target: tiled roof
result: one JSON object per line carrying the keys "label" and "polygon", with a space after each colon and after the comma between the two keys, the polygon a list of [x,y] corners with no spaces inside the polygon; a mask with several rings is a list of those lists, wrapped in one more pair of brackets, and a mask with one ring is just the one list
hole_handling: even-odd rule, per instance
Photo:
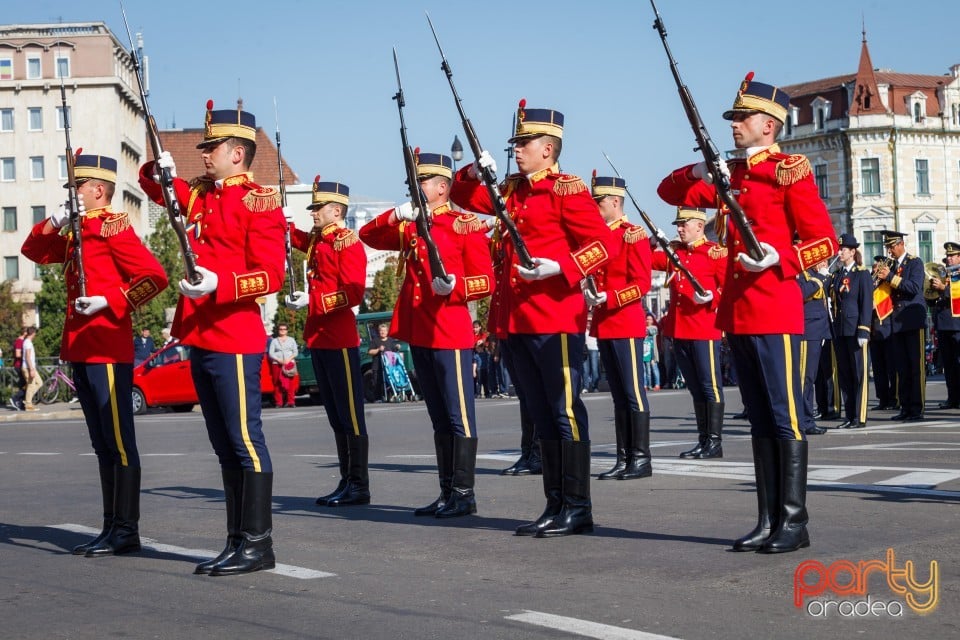
{"label": "tiled roof", "polygon": [[[205,174],[199,151],[195,146],[202,140],[203,128],[195,129],[167,130],[159,132],[162,147],[165,151],[169,151],[177,163],[177,174],[186,180]],[[262,129],[258,127],[256,135],[257,152],[252,165],[253,180],[259,184],[275,186],[279,184],[279,178],[276,147],[273,140]],[[283,164],[284,181],[286,185],[298,184],[300,179],[284,159]]]}

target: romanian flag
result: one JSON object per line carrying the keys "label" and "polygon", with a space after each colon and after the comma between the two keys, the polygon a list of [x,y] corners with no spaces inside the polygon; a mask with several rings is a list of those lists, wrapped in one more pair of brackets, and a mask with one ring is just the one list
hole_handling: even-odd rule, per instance
{"label": "romanian flag", "polygon": [[874,308],[878,317],[881,322],[892,314],[894,306],[891,294],[891,285],[884,281],[879,284],[874,290],[873,297]]}
{"label": "romanian flag", "polygon": [[13,63],[12,59],[8,58],[0,59],[0,80],[13,80]]}
{"label": "romanian flag", "polygon": [[950,287],[951,307],[952,317],[960,317],[960,280],[951,278]]}

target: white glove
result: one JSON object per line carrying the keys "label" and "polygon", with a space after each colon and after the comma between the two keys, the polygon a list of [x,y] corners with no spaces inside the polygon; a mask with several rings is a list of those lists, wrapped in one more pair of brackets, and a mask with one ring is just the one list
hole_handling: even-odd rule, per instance
{"label": "white glove", "polygon": [[858,347],[862,349],[868,343],[868,339],[869,338],[863,337],[857,339]]}
{"label": "white glove", "polygon": [[663,230],[659,228],[656,229],[655,237],[660,240],[665,244],[669,244],[670,241]]}
{"label": "white glove", "polygon": [[414,208],[410,202],[405,202],[395,209],[395,214],[398,220],[403,221],[414,221],[419,217],[420,213],[419,208]]}
{"label": "white glove", "polygon": [[556,275],[561,273],[561,269],[558,262],[547,258],[532,258],[535,266],[531,269],[527,269],[522,266],[517,267],[518,273],[526,280],[542,280]]}
{"label": "white glove", "polygon": [[608,296],[606,292],[598,292],[595,294],[588,288],[583,288],[582,293],[586,302],[589,307],[593,307],[602,306],[606,303]]}
{"label": "white glove", "polygon": [[693,298],[696,303],[702,305],[710,303],[714,299],[714,295],[712,291],[706,290],[702,296],[698,292],[694,292]]}
{"label": "white glove", "polygon": [[196,268],[197,272],[203,277],[202,281],[196,285],[191,284],[188,280],[184,279],[179,282],[178,288],[181,294],[192,299],[197,299],[207,295],[216,291],[218,284],[218,278],[217,274],[205,268],[198,265]]}
{"label": "white glove", "polygon": [[764,252],[764,256],[760,261],[756,261],[743,252],[737,255],[746,270],[753,272],[760,272],[768,268],[776,265],[780,263],[780,257],[776,249],[771,245],[764,242],[759,243]]}
{"label": "white glove", "polygon": [[162,151],[156,161],[157,166],[162,169],[167,169],[173,178],[177,177],[176,166],[173,158],[169,151]]}
{"label": "white glove", "polygon": [[70,213],[67,203],[61,203],[58,208],[50,217],[50,222],[54,228],[59,229],[66,225],[69,221]]}
{"label": "white glove", "polygon": [[438,277],[434,277],[431,284],[432,289],[435,294],[439,296],[447,296],[451,294],[454,289],[456,281],[456,276],[453,274],[448,274],[446,278]]}
{"label": "white glove", "polygon": [[495,228],[499,219],[494,216],[491,216],[484,221],[484,223],[486,230],[490,230]]}
{"label": "white glove", "polygon": [[482,150],[477,160],[472,167],[472,171],[475,177],[481,176],[481,169],[489,169],[494,175],[497,171],[497,166],[495,161],[491,154],[486,150]]}
{"label": "white glove", "polygon": [[288,223],[294,221],[294,216],[293,209],[288,206],[282,208],[285,219]]}
{"label": "white glove", "polygon": [[[709,170],[706,162],[701,162],[693,166],[691,172],[694,177],[702,180],[708,184],[712,184],[714,181],[714,177]],[[720,167],[720,171],[727,179],[728,182],[730,178],[730,173],[726,161],[721,160],[719,163]]]}
{"label": "white glove", "polygon": [[307,306],[309,299],[306,292],[299,291],[295,291],[284,298],[284,303],[287,308],[294,310],[298,310]]}
{"label": "white glove", "polygon": [[90,316],[104,309],[108,306],[107,300],[105,296],[98,295],[94,296],[81,296],[75,299],[75,309],[80,315]]}

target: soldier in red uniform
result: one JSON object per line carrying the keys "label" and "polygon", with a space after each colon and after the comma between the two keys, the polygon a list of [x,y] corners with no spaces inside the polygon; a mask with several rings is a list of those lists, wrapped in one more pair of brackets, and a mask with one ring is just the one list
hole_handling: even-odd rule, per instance
{"label": "soldier in red uniform", "polygon": [[[162,267],[137,236],[126,213],[111,210],[110,204],[115,191],[117,160],[100,155],[81,155],[76,158],[75,173],[78,195],[87,209],[81,216],[82,265],[78,264],[73,233],[60,231],[68,224],[69,212],[63,204],[50,218],[36,224],[22,246],[23,255],[40,264],[66,263],[67,306],[60,355],[62,360],[71,362],[77,392],[98,464],[103,503],[103,527],[98,537],[73,549],[73,554],[91,557],[126,553],[141,550],[138,528],[141,470],[131,401],[133,372],[132,312],[161,292],[168,284]],[[79,277],[81,266],[86,277],[86,295],[81,295]]]}
{"label": "soldier in red uniform", "polygon": [[[753,81],[751,72],[741,84],[733,108],[723,114],[731,123],[734,145],[746,155],[721,168],[730,174],[731,189],[745,213],[765,255],[757,261],[744,252],[743,239],[723,206],[717,214],[718,230],[730,248],[723,292],[718,309],[717,326],[727,334],[751,428],[760,519],[755,529],[734,543],[733,550],[778,553],[809,546],[806,505],[807,443],[800,427],[802,381],[799,370],[800,340],[804,330],[803,299],[795,275],[836,253],[837,245],[829,214],[820,198],[807,157],[781,153],[775,141],[786,119],[789,96],[774,86]],[[669,204],[699,207],[718,207],[718,194],[704,162],[677,169],[662,181],[657,192]]]}
{"label": "soldier in red uniform", "polygon": [[[256,127],[254,115],[239,109],[213,111],[213,101],[208,101],[204,137],[199,146],[206,174],[189,182],[177,178],[173,186],[185,216],[190,242],[202,280],[198,285],[182,279],[179,284],[181,294],[172,329],[183,345],[191,346],[191,371],[212,446],[220,462],[226,501],[228,538],[225,548],[216,558],[198,565],[195,572],[217,576],[251,572],[276,566],[272,544],[272,464],[262,431],[260,381],[266,335],[257,298],[279,290],[284,279],[285,249],[285,221],[278,190],[257,186],[248,172],[256,150]],[[155,181],[153,161],[140,168],[140,185],[153,201],[162,203],[160,187]],[[174,161],[166,151],[157,162],[175,175]]]}
{"label": "soldier in red uniform", "polygon": [[[511,358],[541,444],[543,483],[548,505],[539,519],[517,529],[517,535],[545,537],[592,532],[593,524],[589,484],[590,446],[587,413],[580,397],[587,311],[577,283],[616,256],[618,248],[615,237],[603,221],[585,183],[577,176],[560,173],[558,162],[562,144],[563,114],[551,109],[528,109],[521,99],[515,134],[511,139],[520,172],[509,176],[501,188],[508,210],[535,264],[531,269],[520,265],[513,243],[504,243],[503,268],[498,282],[499,304]],[[450,197],[464,209],[486,213],[495,212],[487,190],[477,177],[477,168],[472,165],[459,171]],[[492,169],[496,164],[485,150],[477,162]]]}
{"label": "soldier in red uniform", "polygon": [[[441,495],[430,504],[414,511],[415,515],[448,518],[476,513],[474,486],[477,440],[472,373],[474,338],[468,302],[489,296],[493,288],[492,269],[484,226],[475,214],[455,212],[448,203],[452,176],[452,160],[446,155],[418,152],[415,156],[419,186],[430,211],[422,212],[407,203],[383,213],[362,228],[359,235],[364,242],[374,248],[401,251],[401,265],[405,274],[393,316],[390,335],[410,343],[414,366],[433,427]],[[419,215],[429,216],[433,238],[447,274],[447,279],[432,274],[424,241],[417,232],[415,221]]]}
{"label": "soldier in red uniform", "polygon": [[643,228],[629,222],[622,208],[627,187],[623,179],[616,177],[597,177],[594,170],[591,188],[602,218],[613,233],[620,250],[617,256],[595,271],[592,285],[589,278],[582,282],[583,297],[594,310],[590,333],[597,338],[600,355],[606,373],[614,403],[614,420],[616,443],[616,462],[613,468],[597,477],[602,480],[613,479],[623,480],[650,477],[652,473],[649,438],[650,414],[643,369],[643,342],[646,335],[646,312],[642,297],[649,291],[651,282],[651,253],[649,240]]}
{"label": "soldier in red uniform", "polygon": [[696,446],[679,454],[680,458],[695,458],[699,459],[722,458],[722,431],[724,415],[724,400],[720,356],[722,333],[716,326],[716,313],[724,280],[727,258],[727,249],[706,239],[704,231],[707,216],[703,209],[679,207],[674,221],[680,240],[671,245],[671,249],[705,291],[702,295],[695,290],[688,276],[671,262],[663,251],[654,252],[652,260],[654,270],[667,272],[670,291],[669,309],[662,327],[663,335],[673,339],[674,353],[679,367],[692,397],[699,441]]}
{"label": "soldier in red uniform", "polygon": [[292,245],[307,254],[307,292],[296,291],[287,297],[286,305],[293,309],[309,308],[304,334],[305,343],[310,352],[324,408],[334,433],[340,469],[340,481],[332,493],[317,498],[316,504],[333,507],[351,505],[369,504],[368,453],[369,445],[363,409],[364,405],[359,350],[360,340],[352,307],[361,304],[365,288],[367,259],[365,251],[356,233],[343,224],[349,201],[349,187],[343,183],[322,181],[318,175],[314,182],[310,210],[315,225],[309,233],[297,229],[290,223]]}

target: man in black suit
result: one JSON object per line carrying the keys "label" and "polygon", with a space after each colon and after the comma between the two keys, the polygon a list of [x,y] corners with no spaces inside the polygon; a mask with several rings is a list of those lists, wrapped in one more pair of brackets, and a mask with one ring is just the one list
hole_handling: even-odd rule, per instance
{"label": "man in black suit", "polygon": [[134,368],[148,358],[156,349],[154,341],[151,335],[151,330],[145,327],[141,329],[141,336],[134,339]]}

